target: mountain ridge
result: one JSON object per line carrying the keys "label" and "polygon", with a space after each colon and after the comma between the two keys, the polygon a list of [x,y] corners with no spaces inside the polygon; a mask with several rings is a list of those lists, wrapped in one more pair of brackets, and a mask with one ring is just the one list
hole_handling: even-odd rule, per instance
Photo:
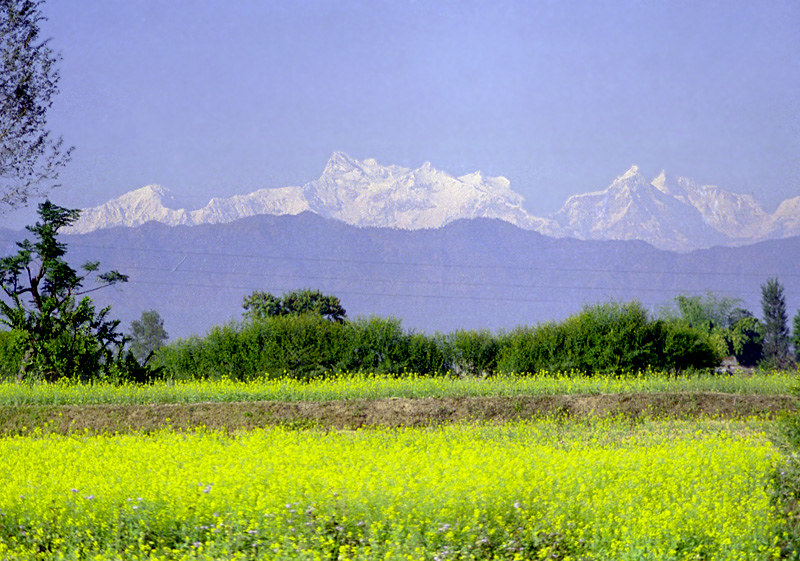
{"label": "mountain ridge", "polygon": [[642,240],[660,249],[687,251],[721,245],[740,245],[800,235],[800,196],[783,201],[773,214],[766,213],[752,196],[733,193],[714,185],[700,185],[690,178],[669,176],[663,171],[649,182],[635,165],[619,176],[606,188],[570,196],[559,211],[548,217],[535,216],[526,210],[524,197],[512,189],[508,178],[484,176],[479,170],[457,177],[434,168],[429,161],[415,169],[394,165],[382,165],[373,159],[356,160],[341,152],[335,152],[328,161],[320,177],[303,185],[260,189],[248,194],[212,199],[201,209],[172,208],[177,205],[167,189],[156,185],[145,186],[96,207],[84,209],[80,221],[68,231],[80,234],[116,226],[136,227],[152,220],[171,226],[226,223],[257,215],[295,215],[307,211],[355,226],[412,230],[440,228],[458,219],[493,218],[552,237],[570,237],[587,240]]}

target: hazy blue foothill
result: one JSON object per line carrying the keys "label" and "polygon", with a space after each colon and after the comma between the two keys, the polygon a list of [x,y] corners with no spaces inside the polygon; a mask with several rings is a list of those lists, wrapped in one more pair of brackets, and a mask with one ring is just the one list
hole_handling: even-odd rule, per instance
{"label": "hazy blue foothill", "polygon": [[[788,296],[787,309],[793,316],[798,305],[792,295],[800,294],[800,238],[790,238],[733,248],[721,247],[685,253],[663,251],[638,241],[587,241],[551,238],[496,220],[457,221],[439,229],[413,231],[376,228],[358,228],[306,212],[296,216],[256,216],[227,224],[170,227],[152,222],[136,228],[113,228],[64,238],[75,264],[95,259],[130,276],[130,283],[94,293],[98,306],[109,305],[126,326],[145,310],[158,309],[172,338],[205,333],[210,327],[241,317],[242,297],[258,289],[278,294],[300,288],[312,288],[338,296],[352,318],[369,315],[401,318],[404,327],[429,332],[463,329],[505,329],[565,318],[586,304],[637,299],[654,312],[670,304],[677,294],[703,294],[708,291],[742,300],[744,308],[760,310],[760,286],[767,277],[780,277]],[[14,252],[12,240],[21,237],[21,232],[0,231],[0,252],[4,255]]]}

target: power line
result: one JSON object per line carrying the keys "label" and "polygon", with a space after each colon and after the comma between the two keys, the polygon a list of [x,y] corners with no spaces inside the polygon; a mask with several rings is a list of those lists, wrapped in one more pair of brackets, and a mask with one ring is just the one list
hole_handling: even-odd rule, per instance
{"label": "power line", "polygon": [[[71,242],[71,246],[120,252],[127,251],[135,252],[224,257],[227,258],[290,261],[303,261],[348,264],[375,265],[387,265],[407,267],[427,267],[449,269],[481,269],[496,270],[501,269],[531,271],[534,266],[537,272],[561,272],[652,275],[698,276],[755,277],[761,278],[766,274],[762,272],[728,271],[657,269],[609,269],[586,267],[549,267],[540,263],[528,266],[503,264],[459,264],[427,262],[391,261],[326,257],[291,256],[271,254],[235,253],[178,249],[150,248],[127,246],[109,246]],[[800,273],[784,273],[780,276],[800,277]],[[16,240],[3,239],[0,241],[13,242]]]}
{"label": "power line", "polygon": [[[500,296],[483,296],[452,294],[411,294],[380,292],[368,292],[347,290],[337,291],[337,295],[346,294],[358,296],[366,296],[395,298],[426,299],[469,300],[498,302],[499,301],[510,302],[543,303],[558,303],[575,304],[575,299],[561,300],[554,298],[515,298]],[[205,288],[221,290],[250,290],[257,289],[257,287],[240,285],[224,285],[201,283],[190,283],[159,281],[149,281],[134,280],[128,284],[136,284],[170,286],[194,288]],[[659,305],[664,302],[641,302],[645,304]]]}
{"label": "power line", "polygon": [[[251,277],[269,279],[293,279],[299,276],[304,280],[353,282],[368,283],[403,284],[417,284],[466,288],[499,288],[532,289],[579,290],[621,290],[622,287],[603,285],[599,286],[579,285],[547,284],[496,283],[476,282],[460,282],[418,279],[413,280],[397,279],[382,279],[358,277],[308,275],[308,274],[257,273],[237,271],[216,271],[201,269],[189,269],[163,268],[133,265],[135,266],[127,266],[126,270],[141,271],[151,271],[169,273],[175,272],[196,274]],[[637,287],[626,286],[624,290],[640,292],[664,292],[665,288]]]}

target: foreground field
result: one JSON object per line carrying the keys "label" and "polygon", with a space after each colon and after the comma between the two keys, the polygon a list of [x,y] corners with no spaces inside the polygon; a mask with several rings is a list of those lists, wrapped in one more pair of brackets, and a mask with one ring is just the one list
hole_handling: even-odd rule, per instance
{"label": "foreground field", "polygon": [[767,477],[777,454],[764,433],[769,424],[763,421],[680,420],[632,423],[629,418],[575,421],[546,420],[502,425],[458,425],[420,429],[376,429],[365,431],[329,431],[264,428],[234,434],[205,430],[186,433],[167,430],[152,434],[15,437],[0,439],[0,464],[5,483],[0,490],[0,558],[191,559],[265,558],[287,559],[776,559],[780,521],[769,501]]}

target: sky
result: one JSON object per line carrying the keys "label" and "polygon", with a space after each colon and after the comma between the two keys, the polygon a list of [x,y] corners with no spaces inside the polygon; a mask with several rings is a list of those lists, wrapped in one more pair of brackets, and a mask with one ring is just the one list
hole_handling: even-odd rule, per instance
{"label": "sky", "polygon": [[[504,175],[525,198],[527,210],[542,217],[558,210],[568,196],[604,188],[634,163],[650,178],[662,171],[754,196],[770,212],[784,199],[800,193],[800,2],[790,1],[463,1],[65,0],[46,1],[43,33],[62,55],[60,93],[49,115],[48,127],[76,150],[61,178],[63,186],[50,195],[56,204],[75,207],[93,206],[147,184],[163,184],[190,207],[202,206],[211,197],[225,197],[261,188],[303,184],[319,177],[332,151],[414,168],[426,162],[455,176],[479,170],[488,175]],[[25,212],[1,217],[7,223],[24,220]]]}

